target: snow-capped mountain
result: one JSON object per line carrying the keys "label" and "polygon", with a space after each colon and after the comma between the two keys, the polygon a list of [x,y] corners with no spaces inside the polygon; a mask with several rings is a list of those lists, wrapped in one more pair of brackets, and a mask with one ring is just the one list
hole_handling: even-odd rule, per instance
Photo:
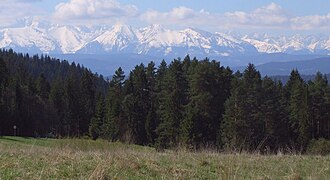
{"label": "snow-capped mountain", "polygon": [[301,35],[287,36],[272,36],[265,34],[261,35],[255,33],[251,35],[244,35],[241,39],[251,44],[257,48],[258,52],[265,53],[279,53],[279,52],[291,54],[319,54],[328,55],[330,51],[329,47],[330,40],[329,36],[312,35],[306,36]]}
{"label": "snow-capped mountain", "polygon": [[191,28],[180,30],[173,30],[167,29],[159,25],[153,25],[143,28],[138,29],[127,25],[122,25],[118,24],[111,27],[104,26],[100,27],[66,26],[42,24],[34,20],[30,20],[25,23],[26,25],[22,27],[0,28],[0,48],[11,48],[17,51],[33,53],[66,54],[117,54],[124,53],[144,55],[178,57],[187,54],[198,56],[221,57],[278,53],[297,54],[312,54],[329,55],[330,51],[330,36],[318,36],[314,35],[308,36],[297,35],[291,36],[273,36],[265,34],[257,34],[241,35],[230,33],[212,33],[197,29]]}

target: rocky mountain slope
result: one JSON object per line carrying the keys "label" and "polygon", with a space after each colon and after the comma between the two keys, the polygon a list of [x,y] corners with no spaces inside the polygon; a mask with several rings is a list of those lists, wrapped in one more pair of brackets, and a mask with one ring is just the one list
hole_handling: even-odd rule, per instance
{"label": "rocky mountain slope", "polygon": [[183,56],[187,54],[204,57],[232,57],[239,56],[278,53],[284,53],[296,55],[307,54],[327,55],[330,54],[330,36],[320,35],[315,35],[305,36],[301,35],[287,36],[273,36],[265,34],[256,34],[242,35],[227,33],[212,33],[197,29],[191,28],[180,30],[173,30],[167,29],[159,25],[152,25],[142,28],[134,28],[128,25],[118,24],[111,27],[102,26],[98,27],[65,26],[46,24],[32,21],[25,23],[25,26],[8,28],[0,28],[0,48],[12,48],[17,51],[33,53],[66,54],[118,54],[123,53],[163,57],[174,57]]}

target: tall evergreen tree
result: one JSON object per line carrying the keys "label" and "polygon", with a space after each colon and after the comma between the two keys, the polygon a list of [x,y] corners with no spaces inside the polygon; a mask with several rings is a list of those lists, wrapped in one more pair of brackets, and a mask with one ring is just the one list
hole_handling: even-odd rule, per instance
{"label": "tall evergreen tree", "polygon": [[56,113],[56,116],[53,122],[54,124],[53,128],[55,128],[56,134],[59,135],[63,136],[67,135],[65,133],[64,125],[65,123],[64,121],[67,110],[65,95],[63,84],[63,81],[59,80],[61,79],[56,79],[52,84],[50,92],[49,99],[51,105],[54,109]]}
{"label": "tall evergreen tree", "polygon": [[249,64],[244,72],[241,80],[235,80],[233,86],[232,90],[231,95],[226,103],[226,109],[224,117],[223,128],[222,133],[223,139],[223,143],[230,148],[235,147],[240,149],[251,150],[256,150],[259,146],[264,140],[264,136],[263,131],[264,123],[261,119],[261,114],[260,110],[262,97],[260,93],[261,91],[261,77],[259,71],[256,70],[254,65]]}
{"label": "tall evergreen tree", "polygon": [[324,77],[319,71],[316,75],[316,76],[314,81],[309,83],[310,99],[310,114],[312,133],[312,138],[326,138],[327,136],[327,127],[329,119],[327,106],[328,104],[326,97],[328,85],[328,81],[325,75]]}
{"label": "tall evergreen tree", "polygon": [[105,138],[112,141],[118,140],[121,126],[121,124],[123,121],[122,103],[123,99],[123,86],[125,75],[124,76],[124,72],[121,68],[117,68],[119,69],[115,71],[115,74],[110,82],[109,89],[107,96],[106,103],[106,116],[105,121],[103,124],[103,133],[102,133]]}
{"label": "tall evergreen tree", "polygon": [[302,79],[298,71],[294,69],[291,73],[289,81],[287,82],[286,89],[288,97],[287,96],[288,101],[287,112],[288,112],[291,129],[290,131],[291,133],[290,137],[294,147],[297,148],[305,148],[310,138],[310,128],[308,108],[308,90],[305,83]]}
{"label": "tall evergreen tree", "polygon": [[[326,137],[326,139],[330,140],[330,111],[327,111],[326,116],[327,116],[327,120],[323,125],[324,137]],[[330,85],[328,85],[325,96],[325,109],[330,109]]]}
{"label": "tall evergreen tree", "polygon": [[133,71],[131,72],[128,80],[125,84],[126,94],[124,102],[125,112],[128,122],[128,132],[129,132],[128,136],[131,138],[128,140],[137,144],[145,145],[150,144],[146,128],[146,120],[150,109],[149,102],[151,93],[148,88],[148,84],[145,65],[141,64],[135,67]]}
{"label": "tall evergreen tree", "polygon": [[96,91],[95,82],[95,78],[93,74],[88,70],[84,70],[81,79],[81,85],[80,83],[81,91],[81,96],[80,96],[82,107],[82,115],[81,119],[80,132],[84,133],[88,133],[88,126],[92,117],[93,117],[95,110],[95,95]]}
{"label": "tall evergreen tree", "polygon": [[245,132],[241,131],[246,129],[247,126],[244,120],[243,108],[242,95],[243,89],[242,84],[241,73],[236,73],[232,81],[231,86],[231,93],[230,97],[226,100],[225,105],[225,112],[223,116],[223,121],[220,128],[218,144],[223,148],[236,149],[241,149],[244,143],[244,139],[243,137]]}
{"label": "tall evergreen tree", "polygon": [[96,103],[96,108],[95,113],[90,122],[89,127],[89,134],[92,138],[94,140],[101,136],[101,132],[102,123],[104,122],[105,116],[105,106],[104,99],[101,93],[100,95],[99,93],[98,98],[98,99]]}
{"label": "tall evergreen tree", "polygon": [[281,95],[282,89],[282,84],[277,84],[270,78],[266,76],[263,80],[262,85],[262,100],[260,109],[261,113],[261,118],[264,122],[263,125],[264,125],[261,133],[263,133],[265,138],[262,144],[261,150],[269,150],[276,151],[283,148],[287,145],[286,139],[288,135],[288,129],[287,131],[288,126],[287,121],[288,121],[284,113],[285,111],[285,107],[281,101],[282,93]]}
{"label": "tall evergreen tree", "polygon": [[64,90],[65,94],[66,111],[64,121],[65,131],[67,136],[80,136],[80,126],[83,113],[82,114],[82,109],[83,105],[81,103],[81,98],[80,100],[81,94],[81,89],[78,82],[79,82],[77,78],[72,74],[65,82]]}
{"label": "tall evergreen tree", "polygon": [[[2,58],[0,58],[0,117],[3,117],[1,118],[0,119],[0,124],[4,124],[3,125],[7,123],[6,121],[8,121],[7,116],[8,112],[7,112],[8,110],[6,106],[5,97],[5,92],[7,88],[9,79],[9,72]],[[1,126],[0,129],[0,137],[5,130],[4,127],[6,126]]]}
{"label": "tall evergreen tree", "polygon": [[174,60],[169,66],[164,76],[160,94],[158,114],[159,114],[160,122],[159,126],[157,127],[157,131],[158,137],[156,142],[156,146],[158,149],[162,149],[175,146],[179,143],[180,132],[179,128],[182,120],[184,116],[184,106],[187,101],[187,87],[184,86],[188,83],[184,77],[182,67],[182,63],[178,60]]}
{"label": "tall evergreen tree", "polygon": [[183,135],[182,133],[183,141],[192,145],[203,145],[203,146],[216,144],[217,136],[224,111],[223,104],[228,96],[229,88],[226,84],[231,84],[225,81],[231,81],[225,75],[226,68],[220,67],[220,64],[214,61],[211,62],[207,59],[200,62],[196,65],[191,65],[189,76],[189,94],[190,100],[186,108],[186,116],[182,124]]}
{"label": "tall evergreen tree", "polygon": [[159,120],[156,111],[157,106],[156,81],[156,69],[155,64],[154,62],[150,62],[147,67],[146,70],[147,86],[148,87],[144,90],[147,91],[148,100],[147,115],[145,125],[145,127],[147,135],[148,143],[151,145],[153,145],[157,136],[156,132],[156,128],[159,124]]}
{"label": "tall evergreen tree", "polygon": [[50,89],[50,85],[48,81],[47,81],[45,76],[42,72],[42,75],[41,73],[37,80],[37,84],[36,87],[37,93],[41,98],[46,100],[47,99],[49,98]]}

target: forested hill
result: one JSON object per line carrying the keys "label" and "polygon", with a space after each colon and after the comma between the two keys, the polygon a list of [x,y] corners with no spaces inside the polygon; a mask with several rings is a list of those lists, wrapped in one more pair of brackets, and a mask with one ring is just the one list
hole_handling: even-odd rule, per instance
{"label": "forested hill", "polygon": [[280,149],[291,149],[304,150],[313,139],[330,139],[330,89],[327,78],[318,72],[313,81],[305,82],[296,69],[292,71],[287,83],[283,84],[268,77],[262,78],[259,71],[251,64],[241,73],[224,67],[218,62],[207,59],[202,60],[192,59],[187,55],[183,60],[175,59],[168,65],[164,60],[157,68],[153,62],[137,65],[126,77],[121,68],[116,71],[108,85],[106,93],[102,93],[107,83],[86,69],[74,64],[69,65],[66,61],[51,60],[47,57],[29,57],[9,51],[2,51],[0,61],[0,78],[1,134],[11,135],[14,133],[13,126],[18,126],[16,134],[26,136],[45,136],[50,133],[57,137],[64,136],[75,136],[87,135],[94,139],[101,138],[111,141],[121,141],[156,147],[157,149],[174,148],[180,145],[190,148],[196,148],[215,147],[221,149],[245,150],[249,151],[262,150],[276,151]]}
{"label": "forested hill", "polygon": [[74,63],[70,64],[66,61],[61,61],[45,55],[37,56],[39,55],[30,56],[26,54],[17,53],[12,50],[3,50],[0,50],[0,134],[6,134],[11,135],[14,133],[13,126],[17,126],[17,134],[23,136],[44,136],[49,133],[58,134],[62,134],[63,128],[67,128],[74,114],[79,114],[81,123],[79,128],[82,133],[88,131],[88,124],[93,113],[95,98],[97,94],[105,95],[108,88],[108,84],[103,77],[93,73],[85,67],[78,65]]}
{"label": "forested hill", "polygon": [[[275,81],[280,81],[284,84],[285,84],[289,81],[290,77],[291,76],[280,75],[276,75],[278,76],[269,76]],[[316,78],[316,74],[313,75],[309,75],[301,74],[302,79],[306,82],[312,81]],[[325,75],[328,80],[330,78],[330,74],[324,74],[324,77]]]}

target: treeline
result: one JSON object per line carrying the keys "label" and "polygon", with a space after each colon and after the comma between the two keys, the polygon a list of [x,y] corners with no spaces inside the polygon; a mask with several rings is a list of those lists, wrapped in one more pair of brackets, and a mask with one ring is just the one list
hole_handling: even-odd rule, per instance
{"label": "treeline", "polygon": [[[284,84],[286,84],[288,81],[290,77],[287,75],[278,75],[276,76],[269,76],[275,81],[280,81]],[[310,75],[301,74],[301,77],[305,82],[312,81],[315,79],[316,75],[317,74],[308,74]],[[324,77],[325,75],[328,80],[330,78],[330,74],[323,74]]]}
{"label": "treeline", "polygon": [[[31,57],[27,54],[16,53],[11,50],[0,50],[0,135],[14,135],[15,131],[17,135],[42,137],[49,136],[79,136],[87,132],[89,123],[91,118],[94,114],[95,100],[95,94],[105,94],[109,85],[103,78],[103,77],[93,73],[84,67],[74,63],[70,64],[66,61],[57,60],[45,55]],[[16,125],[16,130],[13,129]]]}
{"label": "treeline", "polygon": [[145,66],[141,64],[135,67],[126,79],[123,71],[119,68],[110,82],[110,88],[105,98],[99,97],[96,114],[93,118],[89,129],[94,139],[100,137],[115,141],[130,141],[134,143],[153,146],[159,149],[171,148],[181,146],[196,149],[208,147],[223,149],[272,152],[280,149],[304,151],[312,139],[330,139],[330,88],[326,77],[318,72],[313,81],[305,82],[301,77],[297,70],[293,70],[287,83],[283,85],[280,81],[275,81],[268,77],[263,78],[251,63],[243,73],[238,72],[234,73],[228,68],[221,66],[219,62],[213,61],[192,59],[188,56],[183,59],[173,60],[168,66],[164,60],[157,68],[152,62]]}
{"label": "treeline", "polygon": [[[0,98],[1,112],[1,134],[13,134],[13,125],[17,125],[20,130],[20,135],[30,136],[38,134],[43,135],[51,132],[57,136],[74,136],[89,135],[94,139],[101,138],[113,141],[120,141],[152,146],[160,150],[182,146],[195,149],[209,147],[217,149],[275,151],[279,149],[288,149],[305,150],[311,139],[330,139],[330,89],[326,77],[318,73],[313,81],[306,82],[302,79],[297,70],[293,70],[287,83],[283,84],[268,77],[262,77],[252,64],[248,65],[245,71],[233,73],[231,69],[221,66],[219,62],[206,59],[200,61],[186,56],[183,60],[177,59],[168,64],[164,61],[157,67],[152,61],[146,66],[142,64],[138,65],[125,78],[125,74],[120,67],[110,80],[106,82],[99,76],[92,73],[87,69],[63,61],[53,60],[48,57],[37,57],[33,58],[8,51],[2,51],[0,57],[4,58],[5,65],[1,64]],[[28,64],[44,64],[37,68],[29,66],[9,66],[16,59],[20,59]],[[58,64],[46,71],[42,71],[48,63]],[[51,76],[47,73],[56,74]]]}

